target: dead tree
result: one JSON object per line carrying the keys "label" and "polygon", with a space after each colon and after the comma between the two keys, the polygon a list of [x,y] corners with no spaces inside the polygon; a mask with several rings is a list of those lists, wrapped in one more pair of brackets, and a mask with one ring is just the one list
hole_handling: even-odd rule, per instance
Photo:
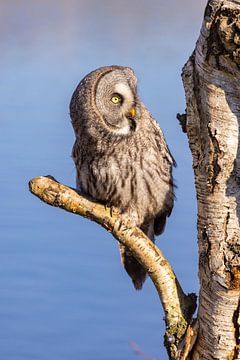
{"label": "dead tree", "polygon": [[239,317],[240,299],[240,260],[239,256],[240,244],[239,222],[240,218],[240,154],[239,149],[240,99],[240,0],[226,0],[222,1],[210,0],[207,5],[203,24],[196,48],[183,70],[183,79],[187,102],[186,129],[193,158],[193,164],[198,205],[198,228],[200,289],[198,318],[199,330],[193,353],[193,359],[240,359]]}
{"label": "dead tree", "polygon": [[165,343],[170,359],[229,359],[240,359],[240,260],[239,256],[240,244],[239,222],[240,218],[240,167],[239,134],[240,112],[240,0],[209,0],[205,12],[201,33],[194,51],[183,70],[183,80],[186,96],[187,109],[186,114],[178,116],[183,129],[187,134],[192,155],[198,205],[199,276],[200,282],[199,306],[197,318],[192,321],[196,301],[193,294],[185,295],[171,267],[159,249],[137,228],[131,228],[116,209],[110,209],[83,197],[74,190],[60,184],[50,177],[37,177],[29,182],[30,191],[49,204],[89,218],[99,223],[112,233],[116,239],[128,247],[145,268],[155,285],[161,300],[165,313],[166,328]]}

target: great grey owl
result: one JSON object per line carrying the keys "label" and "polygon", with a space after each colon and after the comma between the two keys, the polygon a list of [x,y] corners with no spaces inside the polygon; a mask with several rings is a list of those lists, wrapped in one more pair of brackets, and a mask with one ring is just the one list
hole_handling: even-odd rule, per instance
{"label": "great grey owl", "polygon": [[[77,188],[83,193],[89,195],[96,200],[109,206],[117,207],[123,215],[131,218],[131,222],[142,229],[145,234],[154,242],[154,236],[163,233],[166,219],[171,213],[174,201],[174,197],[172,173],[172,167],[175,163],[166,144],[162,131],[150,113],[138,97],[136,85],[137,79],[132,69],[128,67],[116,66],[107,66],[98,69],[87,75],[79,84],[73,94],[70,105],[70,114],[76,138],[72,153],[77,172]],[[133,256],[129,250],[120,244],[120,253],[124,267],[131,278],[136,289],[140,289],[146,277],[146,272]]]}

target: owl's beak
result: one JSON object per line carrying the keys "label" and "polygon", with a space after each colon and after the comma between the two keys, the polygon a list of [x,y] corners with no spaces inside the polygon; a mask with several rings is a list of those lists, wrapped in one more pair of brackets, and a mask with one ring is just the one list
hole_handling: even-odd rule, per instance
{"label": "owl's beak", "polygon": [[126,115],[128,118],[133,120],[135,118],[136,112],[135,108],[131,108],[127,114]]}

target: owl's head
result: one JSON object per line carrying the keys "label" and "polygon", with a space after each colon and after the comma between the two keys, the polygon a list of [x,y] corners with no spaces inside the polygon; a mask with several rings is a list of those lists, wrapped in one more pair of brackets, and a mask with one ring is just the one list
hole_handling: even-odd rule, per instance
{"label": "owl's head", "polygon": [[70,112],[74,129],[77,134],[81,133],[84,130],[92,134],[95,130],[119,137],[129,136],[137,130],[138,124],[138,119],[140,119],[140,102],[137,96],[137,92],[136,88],[137,80],[133,70],[127,67],[114,66],[110,66],[97,69],[86,76],[80,83],[74,93],[70,105]]}

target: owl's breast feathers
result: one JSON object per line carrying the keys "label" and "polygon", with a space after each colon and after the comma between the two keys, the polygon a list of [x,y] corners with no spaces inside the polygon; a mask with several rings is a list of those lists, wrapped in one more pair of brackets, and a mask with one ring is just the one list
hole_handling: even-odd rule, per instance
{"label": "owl's breast feathers", "polygon": [[133,214],[136,221],[139,226],[156,218],[155,233],[159,234],[164,226],[161,223],[171,212],[174,200],[172,173],[173,160],[167,147],[162,133],[154,119],[150,118],[147,124],[141,128],[134,136],[126,138],[112,144],[94,143],[85,139],[77,139],[73,149],[73,158],[75,162],[77,170],[77,184],[79,188],[97,200],[106,204],[117,207],[124,213]]}

